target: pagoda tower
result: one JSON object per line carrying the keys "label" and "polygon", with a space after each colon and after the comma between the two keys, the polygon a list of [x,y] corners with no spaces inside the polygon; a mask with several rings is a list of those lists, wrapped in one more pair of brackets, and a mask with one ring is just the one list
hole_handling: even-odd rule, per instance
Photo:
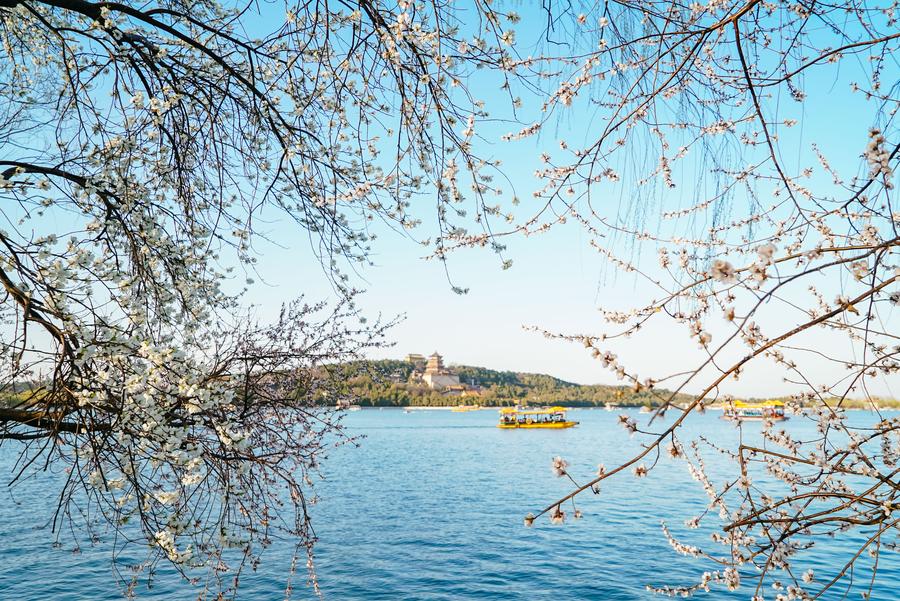
{"label": "pagoda tower", "polygon": [[429,356],[426,366],[425,373],[439,374],[445,371],[443,363],[442,356],[436,352]]}
{"label": "pagoda tower", "polygon": [[436,352],[429,356],[422,378],[422,379],[430,388],[440,390],[453,386],[459,386],[460,382],[459,377],[454,374],[444,366],[441,355]]}

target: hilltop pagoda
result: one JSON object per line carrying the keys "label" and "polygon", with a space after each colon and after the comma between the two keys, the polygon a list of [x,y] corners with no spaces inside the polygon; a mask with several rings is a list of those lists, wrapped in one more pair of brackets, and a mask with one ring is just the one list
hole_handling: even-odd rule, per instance
{"label": "hilltop pagoda", "polygon": [[436,352],[429,356],[421,379],[432,389],[443,389],[460,385],[459,377],[444,366],[442,356]]}
{"label": "hilltop pagoda", "polygon": [[465,386],[461,385],[459,377],[444,365],[442,356],[436,352],[426,358],[418,354],[410,354],[406,356],[406,361],[414,364],[414,369],[410,377],[410,382],[420,382],[435,390],[454,392],[466,390]]}

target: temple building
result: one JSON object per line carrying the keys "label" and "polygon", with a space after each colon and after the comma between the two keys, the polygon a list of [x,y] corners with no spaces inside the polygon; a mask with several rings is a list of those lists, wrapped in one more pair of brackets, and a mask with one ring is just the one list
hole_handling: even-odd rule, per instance
{"label": "temple building", "polygon": [[460,381],[458,376],[454,374],[448,369],[444,367],[441,355],[436,352],[429,356],[422,379],[431,389],[442,389],[460,385]]}
{"label": "temple building", "polygon": [[[427,358],[423,370],[418,364],[416,369],[411,376],[411,380],[418,380],[422,382],[432,389],[441,390],[453,388],[457,388],[461,386],[459,377],[444,366],[442,356],[436,352]],[[421,355],[407,355],[407,361],[417,363]]]}

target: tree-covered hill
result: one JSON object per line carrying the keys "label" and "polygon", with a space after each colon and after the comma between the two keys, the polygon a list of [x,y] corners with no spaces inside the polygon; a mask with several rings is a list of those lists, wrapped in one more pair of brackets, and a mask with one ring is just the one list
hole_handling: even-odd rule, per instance
{"label": "tree-covered hill", "polygon": [[[636,392],[628,386],[580,385],[543,374],[503,371],[474,366],[453,366],[452,371],[459,376],[461,383],[479,388],[478,395],[448,395],[409,381],[415,365],[406,361],[390,360],[375,360],[334,366],[344,377],[348,393],[357,398],[362,406],[451,406],[461,404],[479,404],[483,406],[508,406],[517,404],[583,406],[602,406],[607,403],[629,406],[652,406],[660,403],[660,397],[669,396],[666,390]],[[676,402],[686,402],[693,399],[687,395],[679,395]]]}

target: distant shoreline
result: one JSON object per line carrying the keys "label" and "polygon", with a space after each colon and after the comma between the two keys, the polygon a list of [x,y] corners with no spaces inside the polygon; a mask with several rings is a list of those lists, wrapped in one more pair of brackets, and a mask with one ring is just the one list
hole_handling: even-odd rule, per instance
{"label": "distant shoreline", "polygon": [[[451,411],[457,406],[422,406],[408,405],[404,406],[398,405],[360,405],[359,410],[404,410],[427,411]],[[602,406],[582,406],[560,405],[571,411],[581,410],[614,412],[618,410],[639,410],[645,406],[639,405],[620,405],[607,409]],[[875,411],[874,407],[852,406],[844,406],[844,411]],[[471,409],[467,412],[480,411],[496,411],[506,406],[482,406],[477,409]],[[877,409],[880,411],[900,411],[900,403],[894,406],[882,406]],[[720,411],[724,410],[724,405],[706,406],[705,411]],[[804,409],[811,409],[813,406],[805,406]]]}
{"label": "distant shoreline", "polygon": [[[694,402],[696,396],[684,393],[675,393],[664,388],[638,389],[624,385],[585,385],[569,382],[544,374],[493,370],[477,366],[453,365],[445,370],[461,383],[450,388],[432,386],[416,376],[419,366],[415,362],[385,359],[352,362],[330,366],[328,372],[342,383],[342,393],[354,403],[364,406],[447,409],[460,405],[477,405],[496,408],[520,405],[545,406],[557,405],[572,408],[593,408],[604,409],[608,404],[622,408],[658,408],[665,399],[670,399],[674,405],[685,407]],[[871,401],[856,399],[845,399],[841,404],[844,409],[900,409],[900,399],[878,398]],[[792,405],[789,395],[760,398],[733,399],[751,402],[779,400]],[[710,406],[706,409],[721,406],[723,402],[720,395]],[[824,404],[835,405],[836,399],[824,399]]]}

